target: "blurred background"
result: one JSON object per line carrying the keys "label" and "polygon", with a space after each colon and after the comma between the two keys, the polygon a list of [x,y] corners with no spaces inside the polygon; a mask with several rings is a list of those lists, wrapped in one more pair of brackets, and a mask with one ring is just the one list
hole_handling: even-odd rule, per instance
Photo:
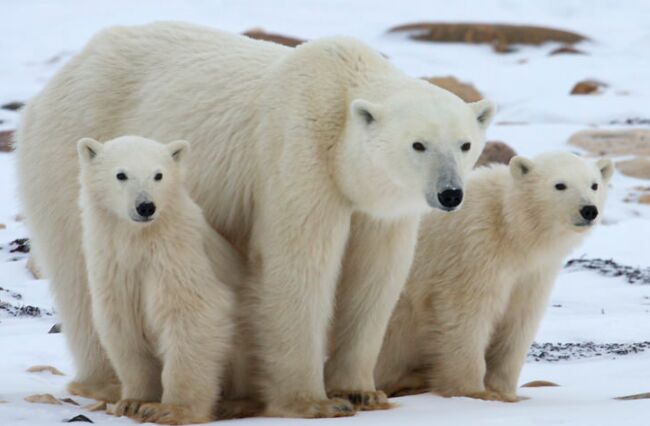
{"label": "blurred background", "polygon": [[[46,334],[57,321],[47,289],[47,280],[29,260],[29,240],[16,197],[11,137],[20,120],[21,107],[45,85],[49,78],[99,30],[107,26],[140,24],[158,20],[185,21],[292,45],[324,36],[345,35],[359,38],[387,56],[395,65],[413,77],[428,79],[470,101],[490,97],[500,109],[488,133],[489,145],[480,162],[507,162],[514,153],[530,156],[549,150],[567,150],[591,157],[610,156],[617,164],[603,221],[562,272],[521,380],[548,379],[563,385],[559,388],[531,389],[521,392],[533,399],[514,406],[476,401],[434,399],[427,395],[400,399],[400,405],[418,408],[414,411],[398,409],[344,420],[358,423],[360,418],[389,423],[408,420],[417,423],[460,424],[491,420],[503,424],[610,424],[614,422],[647,420],[649,401],[615,402],[611,396],[650,391],[650,1],[571,0],[559,1],[490,0],[476,1],[408,0],[316,1],[166,1],[0,0],[0,417],[18,425],[55,422],[78,409],[70,405],[36,410],[22,398],[42,387],[61,398],[66,377],[24,373],[33,364],[51,364],[70,374],[73,367],[59,333]],[[100,421],[129,422],[97,415]]]}

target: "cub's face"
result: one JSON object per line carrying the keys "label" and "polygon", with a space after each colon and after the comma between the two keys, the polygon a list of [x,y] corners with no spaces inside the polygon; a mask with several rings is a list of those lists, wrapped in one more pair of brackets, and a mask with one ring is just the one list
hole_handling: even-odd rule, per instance
{"label": "cub's face", "polygon": [[430,84],[423,81],[424,86],[407,89],[379,103],[358,99],[351,103],[349,124],[352,128],[348,133],[361,147],[370,165],[382,175],[374,181],[380,191],[398,193],[404,204],[411,204],[414,210],[422,212],[433,208],[451,211],[460,207],[463,199],[463,188],[465,176],[471,171],[485,144],[484,133],[495,112],[495,106],[486,100],[468,104],[442,89],[426,87]]}
{"label": "cub's face", "polygon": [[124,136],[102,144],[90,138],[81,139],[77,145],[81,163],[81,184],[90,196],[93,202],[122,219],[136,224],[146,224],[156,220],[169,205],[174,202],[182,183],[182,173],[181,164],[189,145],[184,141],[177,141],[165,145],[151,140],[133,136]]}
{"label": "cub's face", "polygon": [[561,227],[581,232],[600,222],[607,193],[607,186],[613,172],[613,166],[610,160],[605,159],[590,161],[569,153],[558,152],[540,155],[533,160],[529,160],[522,157],[514,157],[510,163],[511,172],[516,182],[516,187],[522,192],[521,197],[526,200],[530,214],[535,214],[547,220],[551,220]]}

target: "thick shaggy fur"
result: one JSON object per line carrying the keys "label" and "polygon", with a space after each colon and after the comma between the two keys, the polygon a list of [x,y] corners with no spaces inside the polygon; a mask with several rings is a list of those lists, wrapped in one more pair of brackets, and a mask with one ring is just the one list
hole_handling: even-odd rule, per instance
{"label": "thick shaggy fur", "polygon": [[[521,368],[546,306],[551,288],[565,258],[599,219],[587,224],[578,211],[585,205],[593,205],[602,210],[612,166],[607,159],[596,164],[567,153],[548,153],[531,160],[515,157],[508,166],[478,169],[468,181],[466,203],[462,210],[450,214],[432,213],[423,218],[414,263],[405,289],[392,317],[375,374],[378,387],[393,395],[412,393],[430,390],[443,396],[465,396],[506,401],[517,401],[516,388]],[[554,188],[557,183],[566,185],[565,191]]]}
{"label": "thick shaggy fur", "polygon": [[[462,188],[464,175],[472,168],[484,144],[484,131],[495,110],[487,100],[468,105],[449,92],[399,72],[380,55],[356,40],[341,38],[313,41],[294,49],[185,24],[160,23],[139,27],[115,27],[98,34],[26,108],[18,139],[20,190],[37,254],[48,274],[79,374],[70,389],[94,397],[114,399],[113,389],[106,386],[115,379],[92,326],[79,236],[78,189],[74,141],[86,135],[102,141],[124,134],[138,134],[158,140],[191,139],[193,151],[188,159],[188,188],[210,224],[247,256],[251,276],[242,309],[259,345],[260,389],[270,415],[308,417],[350,415],[353,407],[344,399],[327,400],[327,392],[355,400],[360,408],[383,408],[386,398],[375,390],[373,371],[390,314],[406,279],[416,240],[419,214],[439,205],[436,194],[446,188]],[[328,325],[334,316],[330,358],[324,369]],[[425,150],[412,147],[419,140]],[[470,141],[469,152],[460,148]]]}
{"label": "thick shaggy fur", "polygon": [[[181,165],[188,149],[186,141],[164,145],[140,137],[126,136],[101,144],[88,138],[80,140],[81,182],[80,208],[82,213],[84,254],[88,271],[94,323],[102,343],[122,385],[121,400],[117,403],[116,414],[164,424],[182,424],[210,421],[219,394],[222,372],[231,354],[233,294],[230,288],[243,280],[243,265],[232,247],[206,223],[200,209],[191,199],[183,186]],[[156,213],[147,221],[136,212],[136,206],[144,201],[156,204]],[[115,173],[123,173],[126,179],[118,180]],[[157,173],[162,179],[154,180]]]}

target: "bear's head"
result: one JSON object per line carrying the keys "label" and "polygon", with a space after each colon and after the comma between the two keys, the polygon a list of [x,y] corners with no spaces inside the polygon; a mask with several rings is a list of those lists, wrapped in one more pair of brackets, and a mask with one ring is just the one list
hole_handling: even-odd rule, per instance
{"label": "bear's head", "polygon": [[460,208],[463,198],[464,180],[475,164],[485,145],[485,131],[496,112],[494,104],[486,100],[470,103],[466,103],[451,93],[423,81],[403,85],[393,89],[388,97],[372,99],[356,98],[350,102],[344,142],[355,147],[357,152],[348,148],[347,156],[354,159],[345,170],[357,168],[356,172],[347,173],[353,177],[339,184],[358,209],[374,216],[393,216],[412,213],[422,213],[434,208],[450,211]]}
{"label": "bear's head", "polygon": [[539,155],[532,160],[519,156],[513,157],[510,162],[510,171],[514,181],[512,199],[520,203],[518,210],[523,210],[525,214],[536,219],[542,228],[564,232],[568,229],[579,233],[589,229],[600,221],[607,192],[608,183],[613,173],[613,165],[611,160],[603,159],[592,161],[584,159],[574,154],[565,152],[552,152]]}
{"label": "bear's head", "polygon": [[184,158],[189,150],[189,144],[185,141],[177,141],[166,144],[135,136],[124,136],[102,143],[90,138],[83,138],[78,143],[78,151],[81,167],[81,181],[82,189],[94,205],[114,215],[120,219],[139,224],[151,223],[172,203],[177,201],[178,194],[182,187]]}

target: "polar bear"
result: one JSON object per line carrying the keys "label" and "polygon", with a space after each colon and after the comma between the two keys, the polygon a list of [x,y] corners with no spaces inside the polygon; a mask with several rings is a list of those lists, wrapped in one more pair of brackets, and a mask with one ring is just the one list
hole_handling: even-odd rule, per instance
{"label": "polar bear", "polygon": [[[74,141],[86,135],[104,141],[128,133],[159,140],[191,139],[187,185],[211,226],[246,256],[251,295],[244,303],[254,335],[260,377],[256,386],[267,405],[267,416],[326,417],[354,414],[349,398],[362,410],[387,407],[385,395],[375,389],[373,373],[385,329],[412,262],[420,214],[433,208],[453,210],[461,206],[464,179],[484,147],[484,132],[496,109],[486,100],[468,104],[447,91],[398,71],[381,54],[351,38],[327,38],[292,48],[182,23],[156,23],[143,26],[110,28],[95,36],[81,53],[74,57],[26,107],[18,137],[19,188],[38,259],[42,259],[78,370],[71,391],[100,398],[114,398],[114,375],[89,320],[90,314],[75,202],[78,192]],[[326,338],[333,317],[331,341]]]}
{"label": "polar bear", "polygon": [[509,164],[477,169],[468,180],[466,201],[462,210],[446,215],[432,213],[423,218],[413,266],[403,294],[392,316],[375,373],[378,387],[393,395],[413,393],[429,390],[444,396],[466,396],[489,400],[517,401],[516,388],[520,372],[548,301],[550,290],[566,256],[578,245],[599,220],[613,168],[610,160],[588,161],[570,153],[554,152],[541,155],[532,160],[515,156]]}
{"label": "polar bear", "polygon": [[200,423],[210,421],[220,390],[220,376],[231,354],[233,295],[231,290],[243,279],[243,266],[234,249],[207,224],[199,207],[192,201],[183,184],[183,166],[188,150],[188,142],[178,141],[165,145],[136,136],[123,136],[103,143],[85,137],[78,142],[80,165],[80,203],[83,233],[82,242],[88,273],[94,325],[122,385],[121,398],[115,408],[116,415],[129,415],[140,420],[168,424]]}

